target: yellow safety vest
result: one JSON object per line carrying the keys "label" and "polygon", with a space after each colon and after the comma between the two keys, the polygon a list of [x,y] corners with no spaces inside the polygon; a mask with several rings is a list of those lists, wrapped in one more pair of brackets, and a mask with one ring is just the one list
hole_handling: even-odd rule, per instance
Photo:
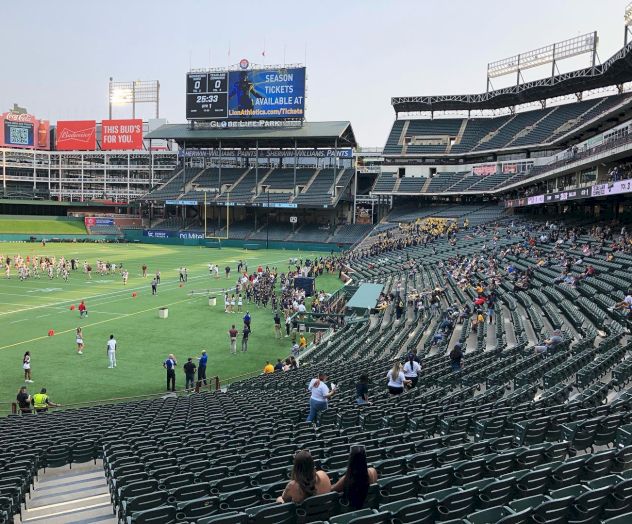
{"label": "yellow safety vest", "polygon": [[33,395],[34,408],[37,409],[41,409],[49,407],[47,403],[48,399],[48,395],[46,394],[38,393]]}

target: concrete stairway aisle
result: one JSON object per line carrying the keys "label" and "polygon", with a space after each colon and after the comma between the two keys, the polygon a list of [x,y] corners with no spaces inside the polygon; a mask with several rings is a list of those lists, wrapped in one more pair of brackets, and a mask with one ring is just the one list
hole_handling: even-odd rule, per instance
{"label": "concrete stairway aisle", "polygon": [[48,468],[45,473],[41,470],[30,500],[27,499],[27,509],[23,512],[21,521],[16,515],[16,522],[28,524],[85,524],[92,523],[115,524],[117,520],[113,513],[108,489],[101,460],[96,465],[92,462],[85,464],[74,464],[71,470],[68,466],[60,468]]}

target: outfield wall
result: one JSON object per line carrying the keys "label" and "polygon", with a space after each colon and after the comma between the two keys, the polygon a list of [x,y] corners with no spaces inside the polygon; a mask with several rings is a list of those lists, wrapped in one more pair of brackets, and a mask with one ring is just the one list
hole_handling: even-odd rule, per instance
{"label": "outfield wall", "polygon": [[48,243],[58,239],[61,240],[65,240],[88,241],[92,242],[97,241],[104,241],[113,240],[113,237],[109,236],[80,234],[33,234],[7,234],[0,234],[0,242],[30,242],[32,237],[36,238],[35,243],[40,243],[44,238]]}
{"label": "outfield wall", "polygon": [[[194,238],[180,238],[176,236],[165,238],[158,238],[146,236],[143,230],[135,229],[123,229],[125,241],[151,244],[201,246],[214,247],[215,240],[210,240]],[[332,243],[300,242],[278,241],[269,241],[267,246],[271,249],[280,249],[293,250],[339,252],[350,246],[342,246]],[[221,247],[231,247],[251,249],[266,249],[266,241],[253,240],[221,239]],[[178,235],[178,231],[174,231],[174,235]]]}

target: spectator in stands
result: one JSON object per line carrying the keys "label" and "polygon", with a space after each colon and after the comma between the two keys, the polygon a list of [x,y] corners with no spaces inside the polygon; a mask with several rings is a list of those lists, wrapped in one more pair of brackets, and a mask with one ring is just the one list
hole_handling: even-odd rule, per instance
{"label": "spectator in stands", "polygon": [[398,395],[404,393],[404,385],[410,385],[411,381],[406,379],[400,362],[396,360],[393,366],[387,373],[386,377],[388,381],[387,387],[390,394],[393,395]]}
{"label": "spectator in stands", "polygon": [[20,412],[20,413],[24,414],[28,414],[32,413],[32,397],[28,394],[26,386],[22,386],[19,390],[16,398]]}
{"label": "spectator in stands", "polygon": [[232,354],[236,354],[236,343],[238,332],[236,329],[234,324],[233,324],[228,332],[230,344],[230,353]]}
{"label": "spectator in stands", "polygon": [[489,319],[489,323],[492,324],[493,322],[494,308],[496,299],[496,295],[492,291],[487,298],[487,314]]}
{"label": "spectator in stands", "polygon": [[23,357],[23,365],[22,365],[24,372],[24,381],[27,383],[32,383],[33,381],[31,375],[31,360],[30,351],[26,351]]}
{"label": "spectator in stands", "polygon": [[173,354],[169,354],[167,359],[163,362],[163,366],[167,372],[167,391],[171,390],[173,393],[175,390],[175,379],[176,381],[175,369],[177,365],[177,362]]}
{"label": "spectator in stands", "polygon": [[266,361],[266,362],[263,369],[263,373],[266,374],[270,374],[274,373],[274,366],[268,361]]}
{"label": "spectator in stands", "polygon": [[294,463],[290,481],[285,488],[281,496],[277,498],[277,502],[282,503],[293,502],[297,504],[312,496],[324,494],[331,491],[331,482],[327,474],[321,470],[316,470],[313,458],[307,449],[297,452],[294,458]]}
{"label": "spectator in stands", "polygon": [[274,367],[274,371],[276,372],[283,371],[283,363],[281,359],[277,359],[277,362]]}
{"label": "spectator in stands", "polygon": [[359,510],[363,508],[367,497],[370,485],[376,483],[378,478],[378,474],[376,469],[372,467],[368,467],[365,447],[362,445],[351,446],[347,468],[345,473],[332,488],[332,491],[343,493],[344,497],[348,503],[351,510]]}
{"label": "spectator in stands", "polygon": [[370,405],[371,403],[369,400],[368,394],[369,388],[368,389],[369,379],[368,374],[364,373],[360,375],[357,385],[356,383],[356,404],[360,406],[365,405]]}
{"label": "spectator in stands", "polygon": [[462,345],[461,343],[456,343],[453,348],[449,355],[450,360],[451,364],[451,368],[453,372],[457,372],[461,371],[462,367],[462,360],[463,356]]}
{"label": "spectator in stands", "polygon": [[308,386],[308,390],[311,394],[310,401],[310,410],[306,422],[314,422],[318,414],[322,411],[326,410],[328,406],[328,401],[335,393],[335,388],[330,389],[326,384],[327,376],[326,374],[321,372],[318,377],[311,380]]}
{"label": "spectator in stands", "polygon": [[301,334],[298,341],[299,349],[301,351],[302,351],[306,349],[307,345],[307,341],[305,336],[302,332]]}
{"label": "spectator in stands", "polygon": [[206,369],[208,357],[206,350],[202,350],[202,355],[198,359],[198,385],[200,386],[203,384],[205,387],[207,384],[206,373]]}
{"label": "spectator in stands", "polygon": [[396,320],[400,320],[404,310],[404,302],[402,298],[398,295],[396,298]]}
{"label": "spectator in stands", "polygon": [[558,345],[562,343],[563,341],[560,330],[557,329],[552,332],[551,338],[544,340],[543,344],[539,345],[536,345],[534,349],[537,354],[544,354],[549,352],[553,353]]}
{"label": "spectator in stands", "polygon": [[299,364],[295,357],[293,355],[289,357],[290,359],[291,365],[291,369],[297,369],[299,368]]}
{"label": "spectator in stands", "polygon": [[418,380],[418,374],[421,370],[420,364],[415,360],[415,356],[413,353],[409,353],[406,362],[403,367],[404,376],[410,383],[410,387],[412,388],[416,387]]}
{"label": "spectator in stands", "polygon": [[57,404],[51,401],[47,393],[47,389],[42,387],[41,392],[33,395],[33,405],[36,413],[42,413],[47,412],[50,407],[60,407],[62,404]]}
{"label": "spectator in stands", "polygon": [[623,301],[617,303],[609,309],[612,311],[617,310],[623,311],[624,315],[628,316],[632,315],[632,292],[628,291],[628,292]]}
{"label": "spectator in stands", "polygon": [[185,387],[188,392],[194,388],[195,374],[196,370],[196,366],[193,362],[193,358],[189,357],[183,367],[185,374]]}

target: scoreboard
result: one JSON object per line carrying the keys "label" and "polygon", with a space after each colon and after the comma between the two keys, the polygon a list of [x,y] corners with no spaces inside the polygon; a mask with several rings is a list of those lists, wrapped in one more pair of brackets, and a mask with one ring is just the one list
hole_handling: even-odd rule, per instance
{"label": "scoreboard", "polygon": [[228,117],[228,71],[217,73],[207,73],[203,74],[191,73],[187,75],[187,98],[186,102],[187,114],[187,119],[224,119]]}
{"label": "scoreboard", "polygon": [[227,71],[200,73],[191,72],[186,75],[186,119],[191,120],[302,120],[304,116],[305,92],[305,67]]}

